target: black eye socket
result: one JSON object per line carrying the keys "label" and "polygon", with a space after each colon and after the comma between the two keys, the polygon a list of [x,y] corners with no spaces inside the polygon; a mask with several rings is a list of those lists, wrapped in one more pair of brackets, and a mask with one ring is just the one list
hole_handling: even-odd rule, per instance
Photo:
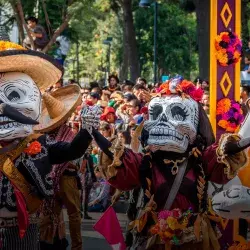
{"label": "black eye socket", "polygon": [[160,114],[161,114],[163,110],[162,106],[158,105],[153,106],[150,110],[150,114],[153,118],[153,120],[156,120]]}
{"label": "black eye socket", "polygon": [[171,108],[171,113],[173,118],[178,121],[184,121],[188,115],[188,113],[186,109],[187,108],[182,108],[178,106],[175,106]]}
{"label": "black eye socket", "polygon": [[10,92],[7,96],[8,100],[12,102],[16,102],[17,101],[21,99],[19,98],[21,98],[19,93],[17,91],[14,91]]}

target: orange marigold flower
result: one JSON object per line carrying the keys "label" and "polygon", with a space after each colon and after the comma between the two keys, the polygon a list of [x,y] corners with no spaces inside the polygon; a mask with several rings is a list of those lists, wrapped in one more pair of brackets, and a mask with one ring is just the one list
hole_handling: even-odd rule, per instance
{"label": "orange marigold flower", "polygon": [[221,120],[218,122],[218,126],[222,127],[222,128],[226,129],[228,125],[228,122],[225,120]]}
{"label": "orange marigold flower", "polygon": [[42,148],[40,143],[37,141],[35,141],[33,142],[29,144],[28,143],[28,147],[24,149],[24,152],[28,154],[29,155],[34,155],[40,153]]}
{"label": "orange marigold flower", "polygon": [[217,105],[217,109],[216,114],[218,115],[223,114],[227,112],[228,112],[231,106],[231,102],[229,98],[223,98],[223,99],[219,101]]}

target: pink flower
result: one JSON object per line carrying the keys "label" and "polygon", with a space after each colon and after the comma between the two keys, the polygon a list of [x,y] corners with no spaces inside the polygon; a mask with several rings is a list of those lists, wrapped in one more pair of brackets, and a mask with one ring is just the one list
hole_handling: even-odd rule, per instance
{"label": "pink flower", "polygon": [[159,221],[160,220],[162,219],[166,219],[171,216],[172,216],[172,212],[168,210],[163,210],[165,211],[161,211],[158,216]]}

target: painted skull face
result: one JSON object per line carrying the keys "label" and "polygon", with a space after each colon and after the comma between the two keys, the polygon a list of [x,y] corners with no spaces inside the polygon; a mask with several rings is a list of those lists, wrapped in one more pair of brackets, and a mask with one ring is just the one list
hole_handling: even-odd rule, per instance
{"label": "painted skull face", "polygon": [[194,100],[187,98],[183,99],[183,98],[176,95],[172,95],[163,98],[161,97],[154,98],[149,105],[149,120],[145,122],[144,128],[148,131],[149,137],[147,143],[150,147],[152,151],[160,150],[169,151],[180,153],[184,153],[187,149],[188,145],[193,143],[195,139],[197,134],[198,120],[199,119],[198,104]]}
{"label": "painted skull face", "polygon": [[212,200],[212,205],[213,209],[216,213],[224,218],[229,219],[239,219],[237,218],[249,219],[250,217],[250,189],[247,187],[240,185],[233,185],[228,189],[221,192],[215,195]]}
{"label": "painted skull face", "polygon": [[[32,79],[27,75],[23,73],[17,72],[11,72],[9,73],[4,73],[0,74],[0,103],[4,103],[7,104],[21,113],[26,116],[38,121],[41,111],[41,96],[40,92],[38,88]],[[25,137],[32,133],[32,125],[28,125],[22,124],[7,117],[2,115],[0,118],[0,140],[9,140],[17,138]]]}

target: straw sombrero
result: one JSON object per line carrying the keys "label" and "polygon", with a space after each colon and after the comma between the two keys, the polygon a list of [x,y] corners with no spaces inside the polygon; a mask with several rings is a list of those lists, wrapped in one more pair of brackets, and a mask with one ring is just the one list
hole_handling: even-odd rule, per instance
{"label": "straw sombrero", "polygon": [[30,76],[41,90],[45,90],[48,87],[54,84],[62,77],[63,71],[62,66],[57,63],[53,58],[41,52],[26,49],[19,45],[8,41],[0,40],[0,73],[9,72],[22,72]]}
{"label": "straw sombrero", "polygon": [[81,102],[81,98],[80,87],[77,85],[68,85],[68,86],[60,88],[54,92],[50,94],[46,93],[43,96],[43,102],[41,116],[39,122],[39,124],[34,127],[34,131],[40,133],[49,132],[62,125],[71,115],[75,111],[77,107]]}

